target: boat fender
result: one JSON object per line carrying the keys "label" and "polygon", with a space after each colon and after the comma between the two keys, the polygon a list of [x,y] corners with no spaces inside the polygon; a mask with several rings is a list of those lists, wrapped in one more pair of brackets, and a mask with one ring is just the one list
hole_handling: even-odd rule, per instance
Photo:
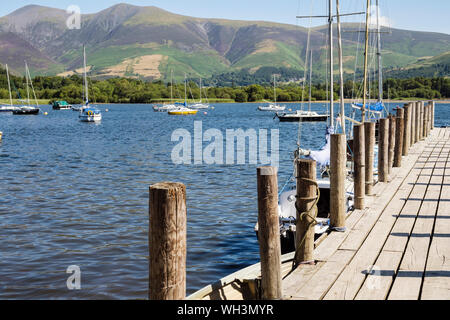
{"label": "boat fender", "polygon": [[92,111],[88,111],[88,115],[91,116],[93,115],[93,112]]}

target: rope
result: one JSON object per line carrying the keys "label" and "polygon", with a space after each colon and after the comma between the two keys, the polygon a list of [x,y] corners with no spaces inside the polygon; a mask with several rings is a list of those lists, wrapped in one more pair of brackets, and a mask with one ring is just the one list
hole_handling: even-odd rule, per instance
{"label": "rope", "polygon": [[300,250],[299,250],[302,246],[306,238],[308,232],[311,227],[316,225],[320,223],[316,219],[318,212],[317,204],[320,198],[320,190],[318,185],[316,181],[311,179],[305,178],[301,178],[297,177],[297,179],[313,184],[316,188],[316,196],[312,197],[297,197],[298,199],[303,200],[314,200],[314,202],[310,209],[304,212],[299,213],[300,211],[297,205],[296,201],[295,206],[300,221],[304,221],[303,220],[307,215],[312,221],[308,225],[305,233],[302,239],[297,245],[297,249],[296,249],[292,265],[292,269],[291,272],[296,269],[298,265],[297,260]]}

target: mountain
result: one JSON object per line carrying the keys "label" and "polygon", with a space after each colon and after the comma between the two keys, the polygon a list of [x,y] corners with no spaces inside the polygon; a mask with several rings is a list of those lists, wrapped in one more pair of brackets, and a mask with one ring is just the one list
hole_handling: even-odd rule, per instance
{"label": "mountain", "polygon": [[[34,5],[26,6],[0,18],[0,62],[9,64],[13,72],[23,74],[23,59],[28,61],[32,74],[67,75],[79,72],[82,65],[82,45],[86,45],[88,63],[91,75],[101,78],[120,76],[168,80],[172,69],[177,80],[183,79],[185,72],[192,77],[210,77],[214,75],[245,70],[253,74],[262,67],[271,67],[302,71],[307,40],[308,30],[297,26],[270,22],[196,18],[172,13],[153,6],[143,7],[124,4],[119,4],[94,14],[81,15],[81,29],[69,30],[65,24],[69,16],[64,10]],[[383,54],[384,66],[389,70],[403,68],[450,51],[450,35],[393,29],[387,34],[383,34]],[[314,74],[324,74],[326,67],[326,26],[311,29],[311,46],[313,50]],[[356,49],[361,48],[363,36],[357,32],[343,32],[345,73],[355,73]],[[360,25],[346,24],[342,27],[347,31],[356,31]],[[358,67],[363,55],[358,54]]]}

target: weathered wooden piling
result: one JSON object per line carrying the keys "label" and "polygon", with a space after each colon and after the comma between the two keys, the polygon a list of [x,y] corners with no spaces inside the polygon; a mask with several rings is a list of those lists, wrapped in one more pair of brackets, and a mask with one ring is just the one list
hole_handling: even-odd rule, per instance
{"label": "weathered wooden piling", "polygon": [[365,203],[365,145],[364,128],[364,124],[359,125],[355,125],[354,128],[354,186],[354,204],[356,209],[364,209]]}
{"label": "weathered wooden piling", "polygon": [[346,165],[346,138],[345,134],[333,134],[331,137],[331,149],[330,156],[331,154],[330,185],[330,224],[333,229],[339,231],[345,231],[346,212],[345,197],[345,187]]}
{"label": "weathered wooden piling", "polygon": [[415,133],[414,131],[415,139],[414,137],[415,143],[416,143],[420,141],[420,103],[421,102],[417,101],[415,103]]}
{"label": "weathered wooden piling", "polygon": [[435,102],[433,101],[428,102],[431,104],[431,129],[434,129],[435,127]]}
{"label": "weathered wooden piling", "polygon": [[410,105],[411,113],[411,121],[410,140],[410,147],[411,147],[416,143],[415,138],[415,125],[416,109],[415,104],[413,101]]}
{"label": "weathered wooden piling", "polygon": [[375,122],[364,122],[365,138],[365,181],[366,179],[365,186],[365,191],[366,195],[372,195],[373,193],[374,177],[373,179],[374,159],[375,133]]}
{"label": "weathered wooden piling", "polygon": [[389,176],[389,118],[384,118],[380,119],[379,134],[379,139],[378,162],[378,174],[379,182],[388,182]]}
{"label": "weathered wooden piling", "polygon": [[409,152],[410,146],[410,140],[411,120],[411,111],[410,104],[405,104],[403,110],[404,108],[404,124],[403,139],[402,154],[403,156],[407,156]]}
{"label": "weathered wooden piling", "polygon": [[296,204],[297,208],[296,239],[296,251],[295,262],[296,264],[307,263],[313,263],[314,239],[314,221],[312,217],[314,217],[315,211],[314,205],[317,199],[316,170],[316,161],[311,160],[299,159],[296,164],[297,168],[297,199]]}
{"label": "weathered wooden piling", "polygon": [[390,116],[389,114],[389,141],[388,162],[388,167],[389,173],[390,175],[393,167],[394,158],[395,146],[396,126],[396,120],[395,116],[391,114]]}
{"label": "weathered wooden piling", "polygon": [[273,167],[259,167],[257,171],[258,210],[258,237],[260,250],[261,270],[261,297],[265,300],[269,300],[280,299],[282,294],[281,279],[281,250],[279,226],[278,203],[278,191],[277,168]]}
{"label": "weathered wooden piling", "polygon": [[180,300],[185,299],[186,293],[186,230],[187,222],[186,199],[186,189],[184,185],[180,183],[163,182],[150,186],[149,205],[149,296],[150,300]]}
{"label": "weathered wooden piling", "polygon": [[432,106],[429,102],[427,105],[427,136],[429,136],[431,132],[432,126]]}
{"label": "weathered wooden piling", "polygon": [[420,122],[419,137],[420,141],[423,141],[425,137],[424,132],[424,104],[421,100],[419,103],[420,109]]}
{"label": "weathered wooden piling", "polygon": [[403,140],[404,134],[404,109],[400,108],[397,109],[396,126],[396,134],[395,143],[394,158],[394,162],[393,166],[396,167],[401,167],[402,161]]}

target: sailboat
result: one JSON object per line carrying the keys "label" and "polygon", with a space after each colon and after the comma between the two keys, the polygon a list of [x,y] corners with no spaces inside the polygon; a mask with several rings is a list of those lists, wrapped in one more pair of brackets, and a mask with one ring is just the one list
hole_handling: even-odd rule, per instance
{"label": "sailboat", "polygon": [[[14,115],[35,115],[39,114],[40,110],[35,93],[27,63],[25,62],[26,81],[27,97],[27,105],[23,105],[16,109],[12,111]],[[35,107],[31,106],[30,105],[30,95],[29,88],[30,84],[32,89],[36,105]]]}
{"label": "sailboat", "polygon": [[14,106],[12,102],[12,98],[10,82],[8,66],[7,63],[5,66],[7,77],[8,86],[10,103],[11,104],[7,105],[0,106],[0,112],[11,112],[18,109],[18,107]]}
{"label": "sailboat", "polygon": [[[385,116],[385,110],[387,114],[388,112],[383,102],[383,81],[382,68],[381,45],[381,32],[380,27],[379,4],[379,0],[376,1],[377,29],[377,57],[378,89],[378,100],[374,103],[366,103],[366,95],[365,91],[366,87],[367,71],[367,52],[365,58],[366,59],[364,67],[364,76],[363,103],[352,102],[352,108],[361,111],[363,115],[363,120],[373,121],[377,121]],[[366,40],[368,37],[366,34]]]}
{"label": "sailboat", "polygon": [[98,122],[102,120],[102,115],[99,109],[89,106],[88,84],[87,80],[86,61],[86,57],[85,46],[83,46],[84,68],[84,74],[85,96],[85,105],[81,107],[79,115],[79,120],[83,122]]}
{"label": "sailboat", "polygon": [[168,111],[168,114],[171,115],[194,115],[198,113],[198,110],[196,110],[188,108],[187,99],[187,78],[185,73],[185,81],[184,79],[185,85],[185,102],[182,104],[178,103],[174,103],[178,106],[177,107]]}
{"label": "sailboat", "polygon": [[276,85],[276,75],[273,75],[274,91],[274,103],[271,103],[267,106],[259,106],[258,109],[260,111],[270,111],[274,112],[283,111],[285,110],[286,106],[282,106],[277,104]]}
{"label": "sailboat", "polygon": [[[330,207],[330,193],[331,188],[329,176],[331,140],[331,135],[336,132],[333,114],[333,95],[334,89],[332,84],[330,87],[330,109],[331,117],[327,115],[328,124],[326,130],[324,146],[318,150],[308,150],[300,148],[300,138],[297,144],[297,149],[294,153],[294,171],[279,194],[279,202],[278,207],[280,226],[280,236],[282,253],[287,253],[296,250],[296,220],[297,218],[296,199],[297,192],[296,187],[296,172],[295,163],[300,157],[315,160],[321,172],[321,178],[317,180],[317,185],[320,192],[320,197],[317,204],[318,212],[315,218],[318,223],[315,227],[315,234],[318,235],[325,233],[330,227],[330,221],[329,217]],[[329,0],[329,42],[328,46],[330,57],[329,65],[330,75],[330,82],[333,83],[333,60],[332,56],[333,52],[333,22],[332,1]],[[353,184],[351,179],[346,179],[345,186],[345,199],[347,211],[353,210]],[[339,6],[337,1],[338,32],[340,69],[341,80],[340,83],[342,93],[343,89],[342,47],[340,27],[339,10]],[[344,103],[343,96],[341,96],[341,114],[340,121],[343,133],[345,133]],[[301,130],[301,122],[307,121],[307,117],[311,117],[311,111],[302,111],[306,113],[303,118],[300,114],[297,120],[299,123],[299,130]],[[258,232],[258,226],[257,224],[254,231]]]}
{"label": "sailboat", "polygon": [[202,102],[202,80],[200,77],[200,87],[199,85],[200,93],[200,98],[199,102],[189,106],[191,107],[189,108],[196,109],[207,109],[209,108],[209,104],[206,104]]}
{"label": "sailboat", "polygon": [[153,110],[156,112],[167,112],[171,110],[176,109],[177,107],[173,102],[173,70],[171,70],[171,103],[160,106],[155,105],[153,106]]}

